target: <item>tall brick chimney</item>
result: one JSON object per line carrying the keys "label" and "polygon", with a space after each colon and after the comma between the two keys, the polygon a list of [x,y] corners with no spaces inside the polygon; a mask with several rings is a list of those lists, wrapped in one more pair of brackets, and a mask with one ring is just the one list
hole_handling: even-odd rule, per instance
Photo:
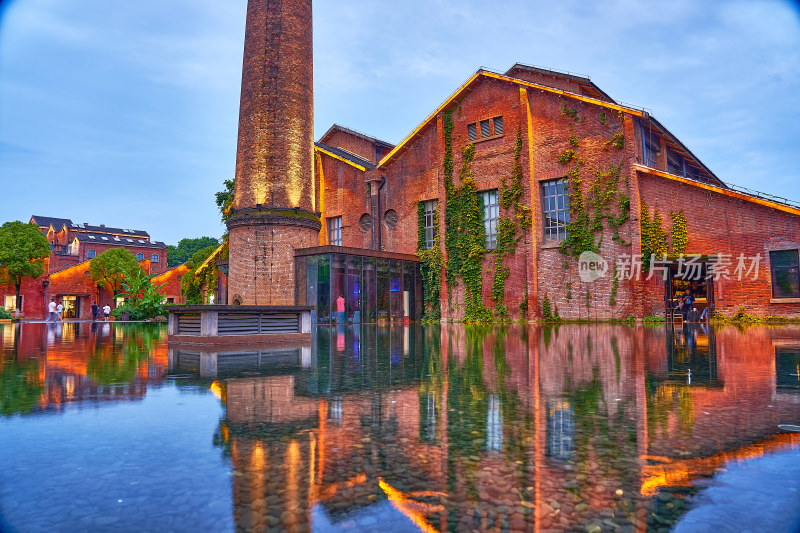
{"label": "tall brick chimney", "polygon": [[317,245],[321,222],[314,212],[315,202],[313,152],[313,105],[312,0],[248,0],[245,36],[233,213],[229,220],[229,304],[262,305],[294,305],[294,249]]}

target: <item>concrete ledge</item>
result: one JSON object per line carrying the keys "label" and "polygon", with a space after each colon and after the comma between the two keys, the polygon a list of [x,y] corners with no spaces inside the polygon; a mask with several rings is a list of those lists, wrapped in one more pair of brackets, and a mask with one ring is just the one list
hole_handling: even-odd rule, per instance
{"label": "concrete ledge", "polygon": [[186,335],[168,335],[169,349],[183,345],[191,345],[196,346],[200,345],[211,346],[235,346],[248,345],[257,346],[262,349],[272,346],[283,346],[291,344],[306,344],[311,342],[311,333],[292,333],[288,334],[266,334],[244,335],[208,336]]}

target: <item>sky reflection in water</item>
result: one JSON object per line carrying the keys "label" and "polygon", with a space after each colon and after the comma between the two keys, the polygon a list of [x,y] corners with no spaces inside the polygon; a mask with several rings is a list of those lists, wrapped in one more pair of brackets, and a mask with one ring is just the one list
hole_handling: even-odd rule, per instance
{"label": "sky reflection in water", "polygon": [[[345,326],[319,329],[310,345],[276,349],[250,348],[226,354],[167,346],[165,327],[67,324],[57,327],[0,325],[2,364],[0,375],[0,531],[224,531],[273,528],[290,531],[658,531],[750,530],[797,531],[800,521],[800,434],[782,433],[777,424],[800,424],[800,328],[792,326],[712,329],[586,325],[493,328]],[[721,519],[738,509],[735,520]]]}

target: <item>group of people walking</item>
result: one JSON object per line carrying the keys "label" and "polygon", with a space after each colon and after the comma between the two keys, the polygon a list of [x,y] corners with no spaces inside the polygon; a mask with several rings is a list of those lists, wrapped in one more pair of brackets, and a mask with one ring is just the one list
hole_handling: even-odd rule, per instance
{"label": "group of people walking", "polygon": [[[55,298],[52,298],[48,305],[48,317],[46,321],[54,323],[63,321],[64,306],[62,301],[57,303]],[[92,313],[92,321],[98,321],[101,309],[99,305],[94,300],[91,307]],[[107,304],[102,307],[103,320],[107,321],[110,317],[111,309],[110,305]]]}

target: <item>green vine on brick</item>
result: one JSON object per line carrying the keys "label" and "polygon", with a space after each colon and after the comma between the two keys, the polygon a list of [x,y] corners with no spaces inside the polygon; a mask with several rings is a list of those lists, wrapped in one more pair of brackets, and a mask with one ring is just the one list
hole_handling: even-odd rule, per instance
{"label": "green vine on brick", "polygon": [[530,229],[531,221],[530,208],[520,203],[524,190],[522,183],[523,174],[521,161],[522,141],[521,129],[517,131],[514,155],[514,162],[511,174],[510,184],[503,176],[499,194],[499,202],[504,211],[498,221],[497,230],[496,248],[493,252],[494,264],[494,271],[492,287],[492,298],[495,303],[495,316],[502,318],[508,318],[508,309],[504,303],[505,289],[505,281],[510,274],[510,269],[503,264],[505,258],[515,253],[517,245],[521,237],[516,234],[518,225],[522,230]]}
{"label": "green vine on brick", "polygon": [[469,144],[462,150],[462,165],[459,172],[460,184],[456,185],[453,179],[453,164],[452,141],[453,124],[451,111],[446,111],[443,116],[445,150],[444,163],[446,203],[445,216],[445,246],[448,258],[445,268],[448,284],[455,286],[459,277],[463,280],[465,291],[465,305],[464,322],[485,321],[491,319],[491,313],[482,302],[482,261],[485,254],[485,231],[483,221],[483,201],[478,193],[472,168],[475,151],[474,144]]}
{"label": "green vine on brick", "polygon": [[426,246],[425,233],[425,211],[424,202],[418,202],[418,243],[417,254],[420,259],[420,270],[422,279],[424,311],[423,323],[437,323],[441,317],[441,278],[444,260],[441,250],[439,232],[438,205],[434,213],[433,225],[435,229],[435,237],[433,245],[429,250]]}
{"label": "green vine on brick", "polygon": [[670,210],[670,214],[672,221],[671,232],[672,248],[673,254],[679,255],[685,253],[688,244],[687,229],[687,224],[686,219],[682,211],[674,212]]}
{"label": "green vine on brick", "polygon": [[640,212],[640,225],[642,260],[642,264],[645,269],[650,270],[650,261],[651,255],[659,258],[668,254],[668,245],[667,234],[662,228],[662,220],[658,210],[654,211],[652,221],[650,218],[649,209],[646,203],[642,202]]}
{"label": "green vine on brick", "polygon": [[[615,230],[611,239],[624,245],[631,245],[619,235],[619,228],[630,219],[630,198],[620,185],[620,174],[623,163],[621,162],[616,166],[610,163],[606,170],[599,169],[593,172],[595,178],[584,197],[581,171],[584,161],[572,150],[567,150],[559,156],[559,161],[563,164],[574,161],[574,165],[567,173],[567,188],[570,205],[570,222],[567,228],[567,238],[562,242],[560,249],[563,254],[576,257],[586,251],[598,252],[602,242],[602,230],[604,225]],[[613,144],[618,134],[607,143]],[[628,187],[628,181],[625,177],[624,184]],[[598,241],[595,235],[601,233]]]}
{"label": "green vine on brick", "polygon": [[609,304],[611,307],[616,306],[617,302],[617,297],[619,281],[618,278],[617,264],[615,263],[613,267],[613,271],[612,284],[611,290],[609,298]]}

